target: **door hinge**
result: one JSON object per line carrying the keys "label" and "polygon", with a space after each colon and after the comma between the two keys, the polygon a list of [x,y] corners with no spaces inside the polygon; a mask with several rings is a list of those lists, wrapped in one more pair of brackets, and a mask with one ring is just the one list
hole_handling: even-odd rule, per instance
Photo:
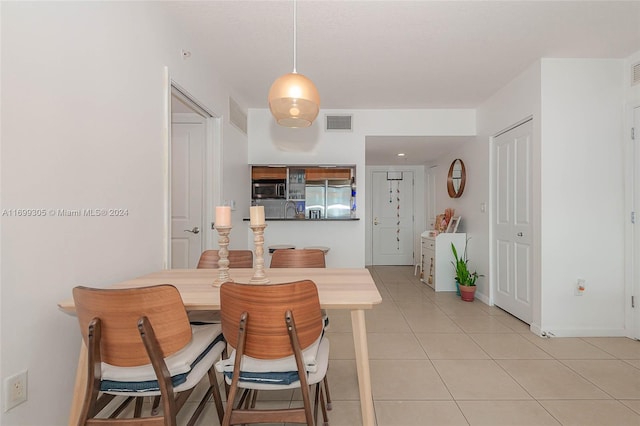
{"label": "door hinge", "polygon": [[631,214],[631,224],[635,224],[635,211],[632,211]]}
{"label": "door hinge", "polygon": [[634,296],[631,296],[631,307],[634,308],[635,308]]}
{"label": "door hinge", "polygon": [[634,140],[635,140],[635,129],[633,126],[631,129],[631,139]]}

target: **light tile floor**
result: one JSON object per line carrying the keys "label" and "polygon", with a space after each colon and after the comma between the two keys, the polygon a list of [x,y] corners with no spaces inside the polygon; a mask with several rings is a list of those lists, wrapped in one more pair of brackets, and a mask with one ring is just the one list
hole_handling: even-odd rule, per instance
{"label": "light tile floor", "polygon": [[[384,302],[366,314],[374,403],[378,426],[443,425],[537,426],[550,425],[633,425],[640,426],[640,342],[624,338],[541,338],[531,333],[527,325],[501,310],[478,301],[471,303],[461,301],[454,293],[436,293],[413,275],[413,267],[384,266],[370,268]],[[331,426],[352,426],[362,424],[349,312],[329,311],[330,323],[331,358],[329,376],[333,408],[328,414]],[[300,403],[299,393],[288,391],[269,395],[261,393],[264,406],[282,407]],[[209,405],[199,421],[198,425],[218,425],[215,409]]]}

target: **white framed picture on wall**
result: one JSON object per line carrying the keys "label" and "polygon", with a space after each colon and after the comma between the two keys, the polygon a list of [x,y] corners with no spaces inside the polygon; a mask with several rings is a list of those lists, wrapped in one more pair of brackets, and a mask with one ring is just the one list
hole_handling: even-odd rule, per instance
{"label": "white framed picture on wall", "polygon": [[456,233],[458,228],[461,218],[462,217],[458,216],[456,217],[452,217],[449,222],[446,232],[447,233]]}

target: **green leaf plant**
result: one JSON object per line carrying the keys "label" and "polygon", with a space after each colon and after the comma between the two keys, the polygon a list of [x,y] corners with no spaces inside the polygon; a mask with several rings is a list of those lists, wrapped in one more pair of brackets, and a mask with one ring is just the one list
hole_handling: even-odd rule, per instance
{"label": "green leaf plant", "polygon": [[468,238],[465,244],[465,249],[463,255],[459,257],[456,248],[452,242],[451,246],[455,261],[452,261],[455,271],[456,275],[455,277],[459,284],[463,286],[475,286],[476,280],[483,275],[479,275],[476,271],[472,272],[471,273],[468,267],[467,248]]}

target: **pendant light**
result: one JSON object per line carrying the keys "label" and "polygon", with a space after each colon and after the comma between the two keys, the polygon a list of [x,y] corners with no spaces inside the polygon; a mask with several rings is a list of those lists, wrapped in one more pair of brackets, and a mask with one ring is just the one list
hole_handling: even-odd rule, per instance
{"label": "pendant light", "polygon": [[319,93],[311,80],[296,71],[297,39],[297,27],[296,23],[297,17],[297,7],[296,0],[294,0],[293,29],[293,72],[284,75],[275,80],[270,89],[268,97],[269,107],[278,124],[287,127],[297,128],[300,127],[309,127],[317,116],[319,111],[320,101]]}

